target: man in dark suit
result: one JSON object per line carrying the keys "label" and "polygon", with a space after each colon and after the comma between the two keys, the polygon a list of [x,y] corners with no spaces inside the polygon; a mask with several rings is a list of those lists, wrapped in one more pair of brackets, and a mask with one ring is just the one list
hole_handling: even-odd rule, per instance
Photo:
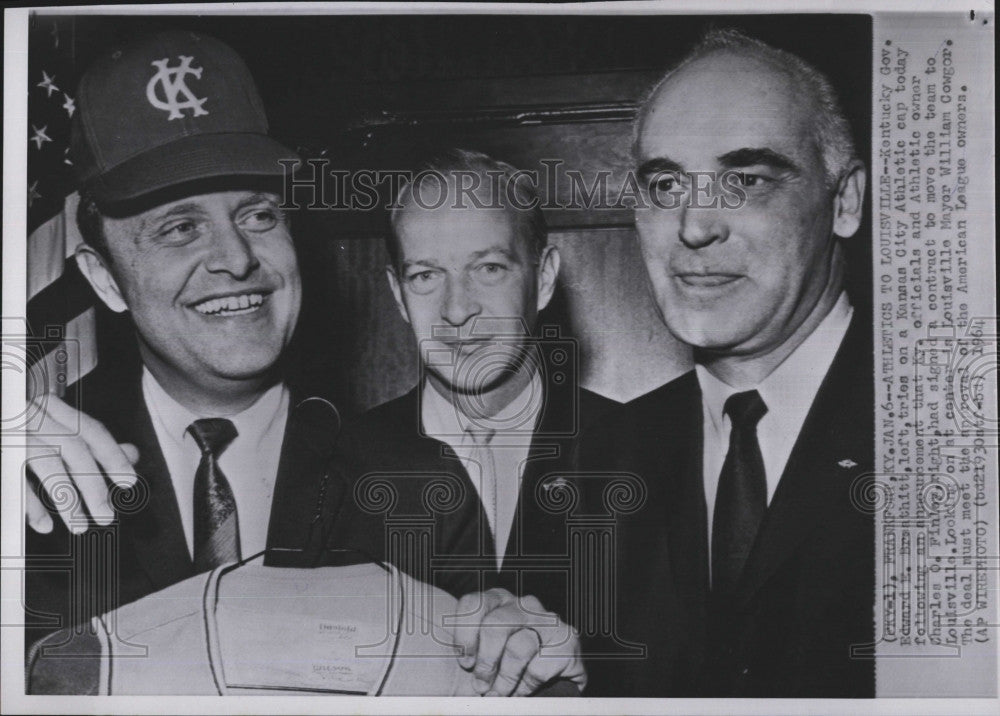
{"label": "man in dark suit", "polygon": [[83,416],[52,396],[43,401],[50,427],[80,421],[81,433],[57,440],[39,437],[28,465],[36,479],[26,492],[27,538],[27,643],[58,627],[76,624],[223,563],[251,556],[269,544],[298,543],[302,526],[268,521],[300,501],[315,504],[339,423],[331,406],[287,384],[280,359],[292,338],[302,302],[299,269],[287,219],[279,207],[285,160],[296,155],[267,136],[267,121],[248,70],[232,49],[207,36],[173,31],[148,37],[102,56],[80,80],[73,136],[73,156],[80,183],[78,222],[84,242],[76,252],[77,265],[105,305],[133,320],[140,363],[126,370],[108,358],[79,388]]}
{"label": "man in dark suit", "polygon": [[[617,632],[626,641],[646,645],[643,659],[589,661],[590,694],[630,696],[874,697],[873,631],[874,569],[873,518],[863,499],[874,463],[871,323],[864,306],[851,306],[844,291],[845,242],[860,226],[866,173],[828,80],[801,59],[731,30],[711,34],[655,87],[638,114],[634,148],[646,205],[636,210],[637,234],[659,314],[672,333],[694,349],[696,369],[613,412],[580,442],[580,467],[639,475],[647,489],[646,504],[617,525]],[[586,650],[596,655],[602,644],[590,643]]]}
{"label": "man in dark suit", "polygon": [[[412,183],[402,188],[391,217],[386,275],[402,317],[411,326],[423,369],[419,383],[405,395],[376,407],[345,428],[341,443],[350,462],[353,519],[341,516],[330,539],[364,549],[460,596],[495,588],[538,598],[545,608],[566,617],[570,558],[565,507],[556,497],[565,477],[570,443],[579,430],[614,403],[579,387],[574,343],[552,329],[537,330],[538,316],[553,295],[560,265],[559,251],[550,244],[534,186],[512,166],[474,151],[451,150],[423,164]],[[385,502],[385,490],[393,494],[392,502]]]}
{"label": "man in dark suit", "polygon": [[[346,490],[332,450],[340,420],[326,401],[301,401],[283,373],[283,355],[293,335],[301,305],[300,272],[286,217],[279,208],[286,161],[295,154],[269,138],[261,102],[244,62],[226,45],[197,33],[169,32],[149,37],[101,57],[80,81],[73,147],[81,194],[78,222],[84,240],[75,257],[82,273],[109,310],[130,313],[142,364],[134,373],[98,371],[87,388],[83,416],[58,400],[40,401],[51,426],[81,421],[81,434],[32,449],[60,451],[31,461],[39,491],[27,490],[27,612],[44,624],[26,634],[26,643],[69,623],[80,628],[58,632],[44,641],[44,658],[58,658],[59,682],[78,690],[96,682],[98,660],[71,658],[102,653],[101,642],[86,621],[188,578],[268,549],[265,565],[305,567],[324,562],[326,549],[313,553],[324,503],[343,504]],[[585,685],[578,640],[562,622],[553,623],[535,601],[527,611],[499,589],[460,609],[451,627],[466,650],[462,667],[475,670],[482,692],[527,694],[558,678]],[[559,259],[550,248],[534,258],[509,220],[495,225],[486,248],[459,281],[497,289],[490,307],[510,308],[512,300],[545,303],[551,294]],[[534,421],[542,411],[536,371],[515,371],[528,380],[492,391],[476,391],[487,403],[476,429],[490,432],[499,413],[518,424],[517,408]],[[506,341],[498,355],[514,355],[498,373],[529,357]],[[536,314],[531,310],[487,314],[498,320]],[[156,598],[138,604],[156,611]],[[457,295],[448,277],[447,296]]]}

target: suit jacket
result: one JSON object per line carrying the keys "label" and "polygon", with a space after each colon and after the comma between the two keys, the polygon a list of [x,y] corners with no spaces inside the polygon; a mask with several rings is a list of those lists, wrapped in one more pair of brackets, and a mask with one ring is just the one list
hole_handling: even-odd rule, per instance
{"label": "suit jacket", "polygon": [[[76,624],[196,575],[188,550],[173,486],[142,395],[139,375],[97,369],[80,387],[82,410],[104,423],[117,441],[136,444],[141,454],[135,469],[141,480],[128,491],[113,490],[111,500],[117,516],[109,527],[93,526],[82,535],[72,535],[53,511],[54,530],[42,535],[27,527],[25,597],[27,617],[26,646],[55,629]],[[309,522],[287,522],[281,518],[290,510],[301,511],[301,504],[317,504],[319,487],[329,466],[339,424],[335,409],[324,401],[302,399],[301,391],[293,388],[273,499],[267,546],[301,542],[308,532]]]}
{"label": "suit jacket", "polygon": [[327,546],[360,550],[379,560],[386,560],[423,581],[435,584],[456,596],[501,585],[516,594],[535,594],[546,608],[563,615],[567,612],[566,589],[569,579],[568,566],[567,513],[557,498],[548,499],[554,484],[565,481],[575,434],[615,402],[569,384],[549,382],[546,386],[542,412],[531,442],[521,481],[518,503],[501,573],[496,570],[497,547],[476,489],[463,465],[449,445],[422,434],[419,388],[370,410],[343,430],[340,443],[346,489],[343,502],[328,509]]}
{"label": "suit jacket", "polygon": [[694,370],[611,413],[581,441],[578,463],[582,468],[633,473],[642,480],[647,490],[645,506],[633,514],[619,517],[614,555],[618,565],[613,630],[584,632],[585,648],[594,654],[613,642],[645,645],[644,658],[620,660],[590,659],[588,695],[648,696],[819,697],[874,697],[874,661],[864,653],[874,640],[874,532],[872,511],[861,508],[874,465],[874,394],[870,323],[858,310],[808,414],[762,524],[737,591],[736,609],[717,613],[710,604],[707,514],[702,480],[703,422],[700,390]]}

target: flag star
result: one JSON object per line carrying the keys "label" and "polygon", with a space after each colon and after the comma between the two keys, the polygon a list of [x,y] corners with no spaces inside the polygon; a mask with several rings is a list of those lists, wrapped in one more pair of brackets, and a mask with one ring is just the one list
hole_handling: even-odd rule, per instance
{"label": "flag star", "polygon": [[40,193],[37,191],[38,183],[38,179],[29,186],[28,201],[29,209],[32,205],[34,200],[42,198]]}
{"label": "flag star", "polygon": [[72,117],[75,110],[75,103],[72,97],[65,93],[64,94],[65,102],[61,105],[67,112],[69,117]]}
{"label": "flag star", "polygon": [[64,157],[63,162],[64,164],[72,166],[73,164],[69,154],[71,148],[67,147],[64,151]]}
{"label": "flag star", "polygon": [[43,69],[43,81],[37,84],[36,86],[44,88],[47,93],[47,97],[51,97],[51,93],[59,91],[59,88],[54,84],[55,74],[51,78]]}
{"label": "flag star", "polygon": [[39,129],[32,124],[32,128],[34,132],[33,136],[28,140],[36,142],[36,149],[41,149],[43,143],[54,141],[46,134],[47,128],[47,124],[40,129]]}

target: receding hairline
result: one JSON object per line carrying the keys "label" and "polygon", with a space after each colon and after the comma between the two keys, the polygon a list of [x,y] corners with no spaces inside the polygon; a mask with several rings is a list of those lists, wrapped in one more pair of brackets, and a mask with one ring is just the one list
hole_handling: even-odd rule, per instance
{"label": "receding hairline", "polygon": [[815,91],[799,76],[787,67],[781,64],[778,60],[750,47],[720,47],[709,49],[688,59],[666,73],[648,93],[640,105],[635,120],[636,129],[633,148],[637,147],[639,134],[656,100],[668,89],[671,84],[684,79],[683,75],[702,63],[716,60],[725,55],[752,60],[775,76],[782,78],[789,92],[807,96],[814,108],[818,108],[820,103]]}
{"label": "receding hairline", "polygon": [[860,160],[852,130],[844,107],[830,78],[810,61],[790,51],[771,45],[736,28],[712,29],[673,66],[666,71],[640,102],[636,118],[633,123],[632,152],[637,159],[640,134],[655,98],[684,69],[703,59],[707,60],[728,52],[735,57],[753,59],[767,70],[791,78],[798,84],[790,91],[795,91],[812,105],[814,121],[807,123],[810,135],[821,153],[827,182],[833,187],[853,163]]}
{"label": "receding hairline", "polygon": [[[473,214],[480,216],[503,216],[516,240],[523,243],[529,254],[533,254],[535,249],[532,233],[530,211],[511,206],[507,201],[502,207],[478,207],[471,204],[467,197],[463,198],[463,206],[454,206],[457,190],[455,183],[447,179],[448,192],[443,203],[439,206],[422,206],[414,198],[411,192],[401,192],[397,199],[398,206],[390,215],[391,229],[398,242],[401,229],[408,220],[412,221],[414,217],[423,217],[430,222],[437,216],[441,216],[443,211],[446,215],[466,216]],[[490,198],[488,194],[479,198],[486,200]]]}
{"label": "receding hairline", "polygon": [[[458,187],[458,177],[467,173],[477,174],[482,180],[492,175],[504,178],[505,188],[522,174],[521,170],[483,155],[483,160],[496,163],[496,167],[486,165],[474,168],[448,168],[427,170],[420,183],[432,178],[435,186],[439,186],[443,178],[447,191],[440,206],[423,206],[415,200],[412,180],[401,188],[389,213],[389,227],[386,239],[390,249],[390,265],[398,269],[402,264],[402,256],[397,254],[400,248],[400,228],[408,214],[430,216],[439,211],[444,210],[477,212],[481,214],[503,214],[507,219],[516,241],[522,242],[529,255],[536,260],[540,258],[547,244],[547,230],[543,222],[541,227],[535,226],[536,222],[545,221],[534,216],[540,212],[533,190],[528,196],[535,201],[531,209],[516,206],[500,191],[501,207],[491,206],[497,198],[491,191],[489,182],[473,191]],[[487,206],[478,207],[471,203],[468,193],[475,195]],[[461,207],[451,208],[461,191],[463,198]],[[438,189],[431,189],[431,199],[435,204],[439,198]]]}
{"label": "receding hairline", "polygon": [[[647,106],[651,107],[662,93],[669,90],[669,85],[686,79],[684,75],[698,69],[699,64],[715,61],[724,61],[726,56],[749,60],[756,64],[756,68],[744,65],[741,69],[757,77],[773,78],[778,89],[782,94],[780,100],[776,97],[769,98],[769,104],[773,106],[777,102],[784,102],[787,109],[796,108],[798,104],[808,102],[810,106],[806,109],[797,109],[797,121],[793,125],[812,146],[822,164],[824,162],[822,141],[813,122],[808,119],[821,108],[819,99],[807,84],[800,77],[773,58],[758,53],[749,48],[718,48],[709,51],[680,67],[660,84],[655,92],[651,94]],[[639,126],[636,133],[636,144],[634,149],[638,150],[638,141],[641,131]],[[649,110],[641,117],[644,123],[648,117]],[[726,99],[719,97],[718,101],[721,105]],[[790,112],[785,116],[791,116]]]}

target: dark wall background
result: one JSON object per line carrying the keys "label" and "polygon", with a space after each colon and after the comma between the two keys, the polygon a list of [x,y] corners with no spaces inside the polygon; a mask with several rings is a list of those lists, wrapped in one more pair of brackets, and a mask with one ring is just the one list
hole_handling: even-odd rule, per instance
{"label": "dark wall background", "polygon": [[[34,17],[30,62],[37,62],[35,39],[58,23],[71,45],[73,72],[79,73],[101,49],[149,30],[190,27],[214,35],[233,46],[246,60],[260,87],[275,136],[308,157],[325,157],[336,168],[406,168],[414,158],[430,148],[452,145],[483,150],[524,169],[540,169],[542,159],[561,161],[563,169],[614,170],[608,193],[613,198],[629,161],[631,120],[636,104],[665,67],[681,55],[709,25],[734,26],[809,59],[834,80],[852,121],[863,156],[870,156],[871,24],[869,16],[762,15],[706,18],[679,16],[308,16]],[[297,355],[323,391],[350,414],[402,393],[417,381],[416,353],[385,284],[382,213],[315,210],[301,212],[294,218],[308,291]],[[547,319],[578,340],[581,349],[580,382],[587,387],[623,401],[645,392],[686,370],[690,358],[655,317],[628,210],[547,211],[552,240],[563,253],[561,288]],[[866,225],[852,243],[852,294],[862,307],[870,290],[870,236]]]}

